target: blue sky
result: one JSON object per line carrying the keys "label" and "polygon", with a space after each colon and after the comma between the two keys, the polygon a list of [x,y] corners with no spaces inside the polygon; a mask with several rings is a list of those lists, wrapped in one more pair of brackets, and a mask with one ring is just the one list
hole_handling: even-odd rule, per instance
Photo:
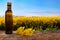
{"label": "blue sky", "polygon": [[5,14],[5,12],[7,8],[6,9],[7,2],[12,2],[12,7],[13,15],[14,15],[18,16],[16,15],[21,16],[51,16],[60,15],[60,0],[0,0],[0,16],[4,16]]}

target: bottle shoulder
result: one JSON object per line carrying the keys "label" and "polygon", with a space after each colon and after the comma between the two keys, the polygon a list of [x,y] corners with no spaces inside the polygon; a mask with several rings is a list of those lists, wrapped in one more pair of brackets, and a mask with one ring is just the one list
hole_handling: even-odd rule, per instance
{"label": "bottle shoulder", "polygon": [[6,12],[4,13],[11,12],[13,11],[11,10],[6,10]]}

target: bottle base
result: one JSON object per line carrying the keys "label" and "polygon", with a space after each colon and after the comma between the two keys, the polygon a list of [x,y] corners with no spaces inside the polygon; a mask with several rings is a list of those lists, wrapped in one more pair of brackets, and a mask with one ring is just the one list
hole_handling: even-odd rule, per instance
{"label": "bottle base", "polygon": [[6,31],[5,34],[12,34],[12,32],[8,31]]}

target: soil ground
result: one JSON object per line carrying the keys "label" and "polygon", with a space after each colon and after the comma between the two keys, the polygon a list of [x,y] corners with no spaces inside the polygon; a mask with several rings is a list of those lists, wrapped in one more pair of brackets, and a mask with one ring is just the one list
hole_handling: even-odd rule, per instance
{"label": "soil ground", "polygon": [[14,32],[13,30],[13,34],[5,34],[5,31],[0,31],[0,40],[60,40],[60,31],[50,32],[37,32],[32,35],[34,36],[28,37],[30,36],[25,36],[17,35],[15,30]]}

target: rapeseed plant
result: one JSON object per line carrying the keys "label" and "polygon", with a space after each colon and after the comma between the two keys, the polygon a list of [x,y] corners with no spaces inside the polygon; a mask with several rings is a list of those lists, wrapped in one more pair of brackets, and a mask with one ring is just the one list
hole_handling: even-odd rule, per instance
{"label": "rapeseed plant", "polygon": [[23,35],[24,27],[19,27],[16,31],[17,34]]}
{"label": "rapeseed plant", "polygon": [[22,35],[28,36],[32,36],[35,31],[34,29],[30,28],[28,28],[24,30],[24,27],[20,27],[16,30],[17,34]]}

